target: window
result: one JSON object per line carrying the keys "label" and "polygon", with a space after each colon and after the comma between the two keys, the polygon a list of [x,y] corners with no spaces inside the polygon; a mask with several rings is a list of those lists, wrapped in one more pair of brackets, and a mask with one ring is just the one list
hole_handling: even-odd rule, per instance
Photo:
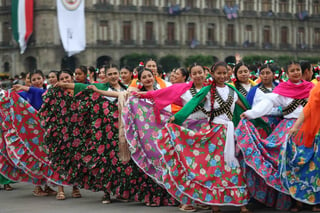
{"label": "window", "polygon": [[288,28],[286,27],[282,27],[281,30],[281,44],[288,44]]}
{"label": "window", "polygon": [[244,0],[243,4],[245,12],[246,11],[254,11],[254,4],[255,4],[254,0]]}
{"label": "window", "polygon": [[9,44],[11,40],[11,27],[9,23],[10,22],[4,22],[2,25],[2,43],[5,45],[9,45]]}
{"label": "window", "polygon": [[175,23],[173,22],[168,22],[167,25],[167,41],[174,41],[175,39]]}
{"label": "window", "polygon": [[206,0],[206,7],[210,9],[214,9],[217,8],[217,0]]}
{"label": "window", "polygon": [[99,28],[99,35],[98,40],[103,41],[107,41],[109,38],[109,28],[108,21],[100,21]]}
{"label": "window", "polygon": [[305,44],[305,31],[304,27],[300,27],[298,28],[297,37],[297,43],[300,44]]}
{"label": "window", "polygon": [[270,26],[265,26],[263,30],[263,43],[266,44],[270,44],[271,42],[271,33]]}
{"label": "window", "polygon": [[154,40],[153,29],[153,22],[146,22],[145,25],[145,40],[149,41]]}
{"label": "window", "polygon": [[233,7],[235,4],[235,0],[225,0],[226,5],[229,7]]}
{"label": "window", "polygon": [[195,8],[196,6],[195,1],[193,0],[186,0],[186,6],[191,8]]}
{"label": "window", "polygon": [[234,32],[234,25],[232,24],[228,24],[227,29],[227,42],[234,42],[234,37],[235,39]]}
{"label": "window", "polygon": [[193,41],[191,40],[195,39],[195,23],[188,23],[187,28],[187,41]]}
{"label": "window", "polygon": [[131,41],[132,39],[131,30],[132,32],[132,25],[130,21],[124,21],[123,24],[123,40],[126,41]]}
{"label": "window", "polygon": [[245,30],[245,40],[249,42],[249,43],[253,42],[253,26],[251,25],[246,25]]}
{"label": "window", "polygon": [[313,9],[313,14],[318,15],[320,14],[320,0],[314,0],[313,3],[312,7]]}
{"label": "window", "polygon": [[109,5],[110,4],[109,0],[98,0],[97,3],[101,5]]}
{"label": "window", "polygon": [[214,42],[215,40],[215,24],[208,24],[207,33],[207,41]]}
{"label": "window", "polygon": [[315,28],[314,33],[314,45],[320,46],[320,28]]}
{"label": "window", "polygon": [[301,13],[301,12],[305,11],[305,7],[306,5],[305,0],[297,0],[296,5],[296,11],[297,13]]}
{"label": "window", "polygon": [[289,12],[289,5],[288,0],[280,0],[279,5],[279,12],[281,13],[285,13]]}
{"label": "window", "polygon": [[132,4],[132,0],[121,0],[121,4],[125,6],[133,5]]}
{"label": "window", "polygon": [[175,5],[177,4],[177,0],[166,0],[165,2],[165,6],[167,6],[172,5],[170,6]]}
{"label": "window", "polygon": [[11,0],[0,0],[0,6],[2,7],[6,7],[11,6]]}
{"label": "window", "polygon": [[144,2],[143,6],[149,7],[152,6],[156,6],[154,4],[154,0],[146,0],[142,1]]}
{"label": "window", "polygon": [[271,10],[272,10],[272,0],[262,0],[262,11],[267,12]]}

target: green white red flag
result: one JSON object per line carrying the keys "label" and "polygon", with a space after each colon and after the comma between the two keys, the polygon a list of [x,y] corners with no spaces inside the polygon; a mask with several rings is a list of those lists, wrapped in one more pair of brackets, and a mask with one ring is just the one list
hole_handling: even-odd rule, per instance
{"label": "green white red flag", "polygon": [[33,7],[34,1],[32,0],[12,0],[12,27],[14,39],[19,43],[20,49],[20,53],[22,54],[24,53],[26,48],[27,48],[27,43],[30,37],[33,32]]}

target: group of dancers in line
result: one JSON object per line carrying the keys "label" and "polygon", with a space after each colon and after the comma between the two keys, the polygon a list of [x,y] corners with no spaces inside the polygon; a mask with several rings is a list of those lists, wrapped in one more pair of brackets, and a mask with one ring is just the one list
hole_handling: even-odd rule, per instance
{"label": "group of dancers in line", "polygon": [[[251,212],[246,206],[250,201],[255,200],[275,209],[298,211],[311,204],[312,211],[319,211],[320,169],[319,141],[320,115],[317,111],[320,105],[320,84],[312,83],[312,66],[308,63],[290,62],[284,69],[289,80],[280,83],[275,80],[275,68],[271,63],[260,66],[259,77],[256,82],[251,80],[248,66],[241,62],[233,66],[224,62],[216,62],[209,70],[196,63],[192,64],[188,70],[179,67],[171,73],[170,82],[163,80],[158,74],[156,61],[151,59],[138,68],[136,78],[132,79],[132,72],[126,68],[120,70],[114,65],[108,65],[101,68],[99,72],[100,84],[94,80],[95,71],[82,66],[78,67],[74,73],[67,69],[49,73],[49,88],[44,88],[44,74],[38,70],[29,74],[27,85],[14,85],[12,89],[0,92],[0,107],[1,133],[0,142],[0,184],[5,184],[5,189],[11,190],[10,182],[28,182],[35,186],[33,195],[38,196],[56,195],[56,199],[65,200],[64,186],[73,186],[72,197],[77,198],[81,197],[80,189],[105,192],[101,202],[106,204],[111,202],[111,194],[117,199],[126,202],[130,201],[143,202],[147,206],[178,205],[180,210],[191,212],[201,208],[210,208],[213,213],[221,212],[220,206],[239,206],[241,213]],[[57,186],[57,192],[49,186]],[[233,74],[236,80],[230,80]]]}

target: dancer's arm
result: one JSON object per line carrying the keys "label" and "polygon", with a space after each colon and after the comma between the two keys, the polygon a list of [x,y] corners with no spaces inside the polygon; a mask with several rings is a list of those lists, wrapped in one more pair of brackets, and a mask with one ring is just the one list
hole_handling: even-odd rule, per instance
{"label": "dancer's arm", "polygon": [[68,83],[58,82],[53,86],[56,87],[60,87],[66,89],[74,89],[75,88],[75,84],[73,83]]}
{"label": "dancer's arm", "polygon": [[92,85],[89,85],[87,88],[92,90],[96,92],[101,94],[102,95],[112,97],[117,97],[119,96],[119,92],[113,91],[108,91],[97,89],[96,86]]}

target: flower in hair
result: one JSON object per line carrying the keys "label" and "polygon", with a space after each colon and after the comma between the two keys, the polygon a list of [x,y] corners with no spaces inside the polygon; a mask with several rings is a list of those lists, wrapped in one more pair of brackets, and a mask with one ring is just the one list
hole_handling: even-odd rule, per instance
{"label": "flower in hair", "polygon": [[137,85],[137,87],[140,91],[142,89],[143,85],[140,81],[137,81],[136,83]]}
{"label": "flower in hair", "polygon": [[207,78],[203,84],[206,86],[211,85],[213,83],[214,79],[212,77],[208,77],[210,78]]}

